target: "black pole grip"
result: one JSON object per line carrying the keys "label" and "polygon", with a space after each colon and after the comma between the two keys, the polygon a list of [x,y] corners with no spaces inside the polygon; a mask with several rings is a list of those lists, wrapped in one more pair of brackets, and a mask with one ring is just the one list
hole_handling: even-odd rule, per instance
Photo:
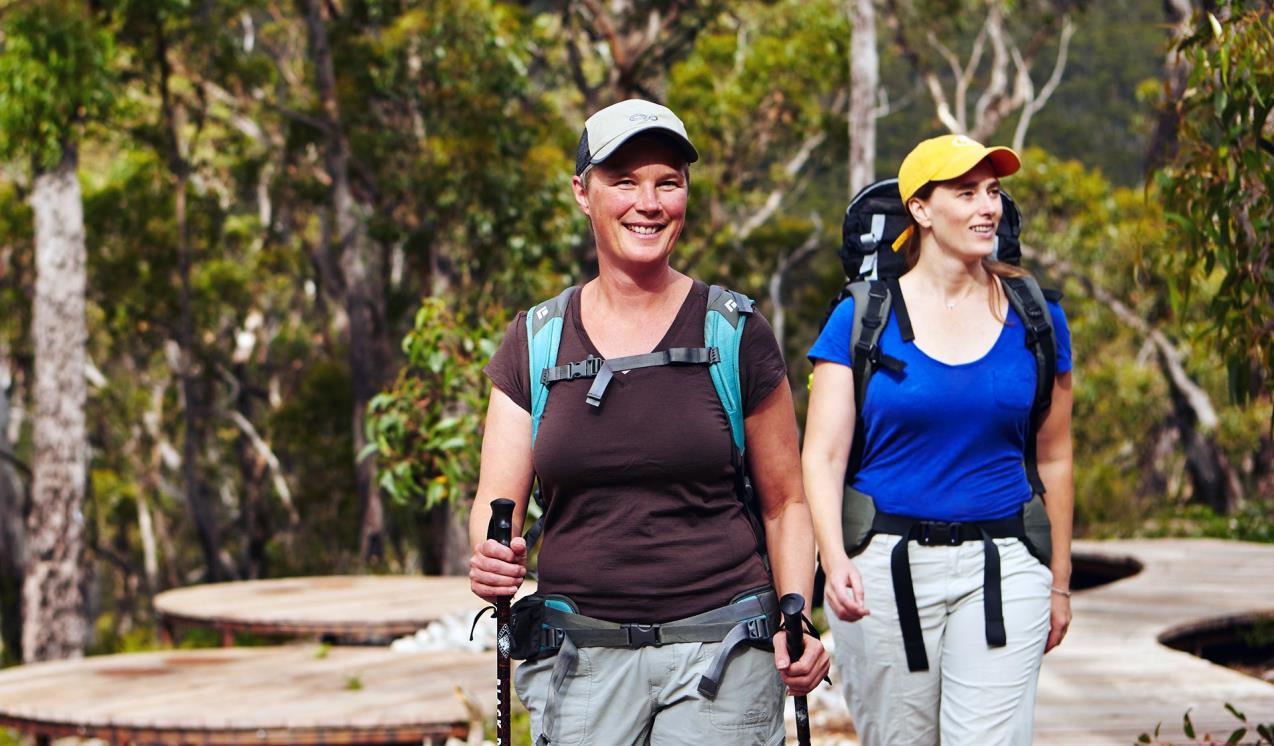
{"label": "black pole grip", "polygon": [[802,626],[802,613],[805,603],[804,599],[800,594],[791,593],[785,595],[780,599],[779,606],[786,632],[786,638],[789,657],[793,662],[800,659],[804,652],[804,636]]}
{"label": "black pole grip", "polygon": [[[503,597],[496,601],[497,641],[497,687],[496,742],[497,746],[511,746],[510,724],[511,709],[509,676],[510,666],[508,652],[512,643],[510,635],[510,600]],[[507,499],[496,499],[491,502],[491,515],[488,527],[487,538],[495,540],[505,546],[510,546],[512,534],[512,520],[515,503]]]}
{"label": "black pole grip", "polygon": [[506,546],[510,546],[512,535],[512,520],[515,504],[512,500],[504,499],[496,499],[491,502],[491,515],[488,527],[487,538],[493,539]]}
{"label": "black pole grip", "polygon": [[[800,659],[804,653],[804,636],[802,614],[805,604],[804,597],[797,593],[784,594],[779,603],[779,608],[783,618],[789,660],[794,662]],[[803,696],[796,696],[794,699],[798,741],[799,746],[809,746],[811,742],[807,698]]]}

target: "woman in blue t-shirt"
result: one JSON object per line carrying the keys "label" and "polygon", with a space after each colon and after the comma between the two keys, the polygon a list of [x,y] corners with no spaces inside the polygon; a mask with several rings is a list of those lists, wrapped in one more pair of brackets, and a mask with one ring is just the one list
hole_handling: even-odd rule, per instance
{"label": "woman in blue t-shirt", "polygon": [[[850,338],[854,314],[854,299],[840,303],[809,354],[814,366],[803,458],[805,482],[827,579],[826,601],[849,706],[864,745],[1030,744],[1036,683],[1042,655],[1061,641],[1070,622],[1070,544],[1072,520],[1071,361],[1069,333],[1061,307],[1048,301],[1056,345],[1057,372],[1049,408],[1034,431],[1031,419],[1037,370],[1024,325],[1008,301],[1005,280],[1026,272],[991,260],[1002,209],[999,179],[1020,169],[1019,157],[1009,148],[988,148],[964,136],[945,136],[921,142],[902,162],[898,186],[911,223],[898,241],[909,269],[898,281],[915,337],[906,342],[892,313],[878,338],[879,353],[905,363],[901,371],[879,368],[869,381],[860,414],[856,412]],[[872,501],[877,512],[868,542],[849,559],[842,523],[843,488],[854,438],[862,438],[862,459],[849,484]],[[1052,552],[1049,567],[1036,560],[1026,542],[1022,515],[1034,492],[1025,467],[1031,437],[1051,528]]]}

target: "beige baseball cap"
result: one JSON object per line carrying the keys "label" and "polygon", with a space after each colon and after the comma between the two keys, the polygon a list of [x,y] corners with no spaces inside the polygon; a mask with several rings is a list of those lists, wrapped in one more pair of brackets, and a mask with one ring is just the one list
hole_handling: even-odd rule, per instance
{"label": "beige baseball cap", "polygon": [[670,135],[684,150],[688,164],[697,161],[699,156],[688,136],[683,122],[667,107],[641,99],[629,99],[601,109],[588,118],[579,142],[575,174],[580,176],[586,168],[604,161],[631,138],[643,132],[660,131]]}

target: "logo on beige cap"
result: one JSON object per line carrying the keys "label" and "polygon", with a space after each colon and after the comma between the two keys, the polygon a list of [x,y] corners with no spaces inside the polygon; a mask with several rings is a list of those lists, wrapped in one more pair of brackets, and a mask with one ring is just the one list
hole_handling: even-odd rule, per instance
{"label": "logo on beige cap", "polygon": [[964,147],[980,147],[980,144],[964,135],[956,135],[951,141],[952,146]]}

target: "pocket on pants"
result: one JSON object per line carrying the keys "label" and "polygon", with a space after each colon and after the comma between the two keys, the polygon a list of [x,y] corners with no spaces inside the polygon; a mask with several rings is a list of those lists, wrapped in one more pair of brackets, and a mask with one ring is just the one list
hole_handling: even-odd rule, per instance
{"label": "pocket on pants", "polygon": [[[722,677],[716,699],[704,700],[709,721],[718,731],[734,733],[753,729],[763,736],[757,743],[766,743],[770,727],[782,720],[784,687],[773,662],[773,654],[767,651],[740,645],[731,655]],[[704,644],[699,664],[706,671],[719,648],[719,644]]]}
{"label": "pocket on pants", "polygon": [[552,726],[554,746],[577,746],[588,742],[588,721],[593,675],[593,661],[584,648],[580,649],[574,668],[566,677],[557,698],[556,725],[544,721],[553,671],[558,656],[553,656],[533,662],[523,662],[514,674],[514,687],[520,700],[531,714],[531,739],[533,744],[547,727]]}

